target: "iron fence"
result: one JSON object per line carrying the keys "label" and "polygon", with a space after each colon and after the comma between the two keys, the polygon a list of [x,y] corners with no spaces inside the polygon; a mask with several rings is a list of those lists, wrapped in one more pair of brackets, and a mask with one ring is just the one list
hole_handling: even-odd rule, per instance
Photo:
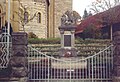
{"label": "iron fence", "polygon": [[4,34],[0,34],[0,69],[7,68],[8,67],[9,61],[11,54],[12,43],[11,36],[9,34],[3,33]]}
{"label": "iron fence", "polygon": [[84,58],[78,57],[77,58],[73,57],[68,57],[70,58],[65,57],[59,58],[51,57],[35,49],[30,46],[29,47],[28,62],[29,62],[28,66],[29,70],[29,78],[31,81],[32,82],[111,82],[111,73],[113,66],[113,61],[112,46],[110,46],[108,47],[96,54],[95,55]]}

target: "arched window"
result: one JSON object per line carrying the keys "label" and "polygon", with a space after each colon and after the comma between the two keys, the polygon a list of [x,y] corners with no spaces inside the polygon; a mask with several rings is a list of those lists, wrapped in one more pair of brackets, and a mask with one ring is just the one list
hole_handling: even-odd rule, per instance
{"label": "arched window", "polygon": [[28,12],[26,10],[24,13],[24,22],[27,23],[28,21]]}
{"label": "arched window", "polygon": [[41,23],[41,13],[39,11],[37,17],[37,22],[40,23]]}

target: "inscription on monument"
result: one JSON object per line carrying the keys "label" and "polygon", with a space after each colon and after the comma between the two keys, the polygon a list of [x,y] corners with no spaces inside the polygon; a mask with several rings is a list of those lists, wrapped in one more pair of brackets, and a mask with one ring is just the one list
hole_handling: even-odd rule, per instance
{"label": "inscription on monument", "polygon": [[71,47],[71,35],[64,35],[64,47]]}

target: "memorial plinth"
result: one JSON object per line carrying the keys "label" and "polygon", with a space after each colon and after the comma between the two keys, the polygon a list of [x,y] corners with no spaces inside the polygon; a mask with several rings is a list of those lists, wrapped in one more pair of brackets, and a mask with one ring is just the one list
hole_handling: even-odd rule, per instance
{"label": "memorial plinth", "polygon": [[76,27],[75,24],[76,26],[76,19],[75,19],[73,14],[75,14],[73,12],[68,10],[69,11],[67,11],[62,15],[61,20],[61,26],[59,26],[59,30],[61,35],[61,48],[59,52],[59,55],[62,57],[73,57],[77,56],[77,53],[75,52],[77,52],[74,46],[75,44],[75,40],[74,42],[75,38],[74,35]]}
{"label": "memorial plinth", "polygon": [[75,38],[74,35],[76,27],[77,26],[66,25],[68,26],[60,26],[59,29],[61,36],[61,50],[60,48],[59,53],[60,57],[73,57],[77,56],[77,53],[75,52],[77,52],[74,46],[75,46],[75,40],[74,42]]}

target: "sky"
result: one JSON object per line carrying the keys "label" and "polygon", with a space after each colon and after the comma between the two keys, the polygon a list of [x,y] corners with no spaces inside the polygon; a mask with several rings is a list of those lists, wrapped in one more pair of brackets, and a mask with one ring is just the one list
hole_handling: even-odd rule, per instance
{"label": "sky", "polygon": [[77,11],[80,15],[81,16],[83,16],[85,8],[87,8],[85,9],[89,12],[90,11],[88,7],[89,7],[92,2],[96,0],[73,0],[73,10]]}

